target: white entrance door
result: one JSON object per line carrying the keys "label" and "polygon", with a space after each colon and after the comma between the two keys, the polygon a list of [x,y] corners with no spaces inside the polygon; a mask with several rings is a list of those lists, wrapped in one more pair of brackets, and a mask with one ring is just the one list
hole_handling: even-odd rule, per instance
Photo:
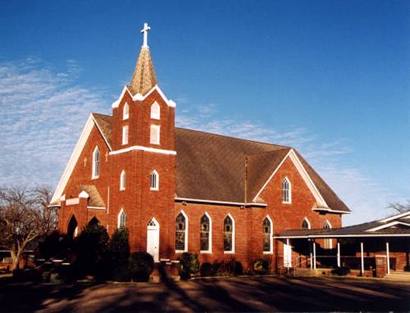
{"label": "white entrance door", "polygon": [[152,218],[150,222],[148,223],[147,228],[147,253],[151,254],[154,258],[154,262],[159,262],[159,224],[155,218]]}

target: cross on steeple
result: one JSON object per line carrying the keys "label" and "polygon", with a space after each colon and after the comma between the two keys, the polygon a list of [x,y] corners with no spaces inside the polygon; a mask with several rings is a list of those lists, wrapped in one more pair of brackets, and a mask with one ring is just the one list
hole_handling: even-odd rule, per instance
{"label": "cross on steeple", "polygon": [[148,25],[148,23],[144,23],[144,26],[142,30],[141,29],[141,33],[143,33],[143,43],[142,47],[146,47],[147,49],[148,45],[148,32],[151,28]]}

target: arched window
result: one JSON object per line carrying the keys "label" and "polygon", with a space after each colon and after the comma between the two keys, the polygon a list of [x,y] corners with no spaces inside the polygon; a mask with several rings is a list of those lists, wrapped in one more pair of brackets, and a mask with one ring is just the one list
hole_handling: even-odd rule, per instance
{"label": "arched window", "polygon": [[286,177],[282,182],[282,202],[285,203],[291,203],[291,184],[288,178]]}
{"label": "arched window", "polygon": [[122,170],[121,174],[120,175],[120,191],[124,191],[126,188],[126,174],[125,170]]}
{"label": "arched window", "polygon": [[308,219],[307,220],[306,216],[302,222],[302,226],[301,224],[302,229],[311,229],[311,225]]}
{"label": "arched window", "polygon": [[153,170],[150,175],[150,190],[154,190],[155,191],[159,190],[159,175],[157,171],[155,170]]}
{"label": "arched window", "polygon": [[158,125],[151,125],[150,128],[150,142],[151,144],[155,144],[159,145],[160,143],[160,126]]}
{"label": "arched window", "polygon": [[229,215],[225,217],[224,222],[224,253],[234,253],[235,249],[235,228],[234,219]]}
{"label": "arched window", "polygon": [[[324,249],[332,249],[333,247],[333,240],[331,239],[324,239]],[[324,224],[323,229],[328,230],[332,228],[332,227],[329,221],[326,221]]]}
{"label": "arched window", "polygon": [[156,102],[154,102],[151,106],[151,115],[150,113],[151,119],[155,119],[159,120],[160,118],[160,107],[158,103]]}
{"label": "arched window", "polygon": [[78,234],[78,224],[76,219],[74,215],[73,215],[70,220],[68,225],[67,232],[67,236],[72,239],[76,237]]}
{"label": "arched window", "polygon": [[176,220],[176,228],[175,247],[176,251],[181,252],[186,252],[188,247],[188,242],[187,244],[188,235],[187,237],[188,231],[187,232],[188,228],[187,216],[182,212],[180,212],[177,217]]}
{"label": "arched window", "polygon": [[200,250],[202,253],[211,252],[212,250],[212,227],[211,220],[208,214],[206,213],[201,217],[200,222]]}
{"label": "arched window", "polygon": [[124,210],[122,209],[121,209],[118,215],[117,227],[120,228],[125,228],[126,226],[126,214]]}
{"label": "arched window", "polygon": [[123,120],[127,120],[129,117],[129,106],[127,102],[124,104],[123,111]]}
{"label": "arched window", "polygon": [[128,144],[128,125],[126,125],[122,127],[122,145],[124,145]]}
{"label": "arched window", "polygon": [[100,174],[100,152],[98,146],[96,146],[93,152],[92,163],[92,178],[98,178]]}
{"label": "arched window", "polygon": [[273,230],[272,223],[269,217],[266,217],[263,221],[263,252],[266,253],[272,253],[273,251]]}

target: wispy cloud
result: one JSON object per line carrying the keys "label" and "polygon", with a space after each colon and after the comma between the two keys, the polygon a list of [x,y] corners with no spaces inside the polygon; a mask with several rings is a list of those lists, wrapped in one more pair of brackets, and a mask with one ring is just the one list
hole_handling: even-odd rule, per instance
{"label": "wispy cloud", "polygon": [[[68,60],[64,71],[53,70],[40,60],[27,59],[20,62],[0,62],[0,104],[2,108],[0,115],[0,146],[2,147],[0,161],[0,184],[48,184],[54,187],[64,168],[84,124],[90,112],[110,113],[110,98],[104,91],[91,89],[78,84],[76,80],[81,74],[81,67],[73,60]],[[325,142],[316,134],[311,133],[308,129],[291,127],[284,130],[276,130],[260,121],[225,118],[217,104],[188,105],[188,97],[179,97],[178,101],[177,126],[202,130],[244,138],[292,146],[300,151],[353,210],[353,214],[345,220],[350,224],[383,216],[388,213],[384,209],[388,202],[396,201],[395,195],[382,184],[363,174],[360,168],[344,165],[343,160],[355,157],[347,141],[342,139],[331,142]]]}
{"label": "wispy cloud", "polygon": [[101,91],[94,91],[78,85],[73,80],[80,74],[81,69],[75,61],[71,60],[67,61],[66,70],[61,72],[48,68],[44,62],[32,59],[27,59],[20,62],[12,62],[0,63],[0,103],[2,110],[0,117],[0,132],[4,135],[0,136],[0,145],[2,149],[2,155],[0,159],[0,184],[29,184],[33,182],[54,185],[62,171],[67,161],[84,123],[91,111],[104,112],[109,106]]}

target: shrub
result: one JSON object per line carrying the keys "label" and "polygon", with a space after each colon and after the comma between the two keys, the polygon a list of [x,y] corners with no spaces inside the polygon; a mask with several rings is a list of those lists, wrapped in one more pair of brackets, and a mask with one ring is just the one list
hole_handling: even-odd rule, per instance
{"label": "shrub", "polygon": [[186,280],[190,278],[193,274],[195,274],[199,272],[200,264],[197,256],[198,255],[186,252],[181,255],[180,259],[179,268],[179,273],[182,280]]}
{"label": "shrub", "polygon": [[128,262],[130,254],[130,250],[128,238],[128,230],[125,228],[120,228],[115,231],[112,236],[109,245],[109,252],[111,261],[112,277],[114,280],[121,281],[129,281],[130,277],[128,269]]}
{"label": "shrub", "polygon": [[406,265],[404,268],[404,271],[409,272],[410,272],[410,265]]}
{"label": "shrub", "polygon": [[217,274],[219,275],[226,276],[239,275],[243,274],[243,268],[242,264],[234,259],[231,259],[218,264],[217,263],[214,265],[216,269],[217,267]]}
{"label": "shrub", "polygon": [[72,247],[72,241],[64,234],[62,234],[58,231],[54,231],[44,237],[39,243],[38,250],[38,256],[47,260],[53,257],[61,258],[63,259],[67,258]]}
{"label": "shrub", "polygon": [[128,268],[131,279],[135,281],[148,281],[151,274],[154,268],[154,262],[153,257],[149,254],[145,252],[135,252],[130,255],[129,259]]}
{"label": "shrub", "polygon": [[331,272],[332,274],[340,276],[345,276],[350,273],[350,268],[346,267],[340,267],[333,269]]}
{"label": "shrub", "polygon": [[210,263],[206,262],[206,263],[201,264],[200,269],[200,275],[204,277],[209,276],[214,276],[216,272],[215,267]]}
{"label": "shrub", "polygon": [[76,274],[80,276],[89,275],[94,275],[98,280],[106,279],[111,272],[106,270],[110,267],[109,253],[108,246],[109,238],[106,228],[100,225],[93,224],[85,227],[75,241],[75,245],[76,259],[74,265]]}
{"label": "shrub", "polygon": [[268,274],[270,269],[270,263],[268,260],[264,259],[258,259],[254,261],[252,267],[253,272],[257,274]]}

